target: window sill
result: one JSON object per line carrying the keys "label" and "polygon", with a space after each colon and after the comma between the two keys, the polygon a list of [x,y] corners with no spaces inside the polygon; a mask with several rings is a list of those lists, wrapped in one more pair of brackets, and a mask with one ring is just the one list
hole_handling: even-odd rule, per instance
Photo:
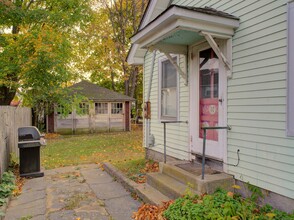
{"label": "window sill", "polygon": [[176,121],[179,119],[176,117],[161,117],[160,120],[160,122],[169,121]]}

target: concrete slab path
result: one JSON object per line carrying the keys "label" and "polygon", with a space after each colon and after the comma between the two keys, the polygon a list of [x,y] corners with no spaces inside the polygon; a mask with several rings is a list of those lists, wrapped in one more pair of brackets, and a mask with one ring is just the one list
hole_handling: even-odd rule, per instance
{"label": "concrete slab path", "polygon": [[44,177],[32,179],[28,179],[23,186],[22,194],[17,198],[12,199],[9,205],[6,213],[5,220],[93,220],[130,220],[132,215],[140,206],[140,202],[133,199],[128,191],[125,190],[120,183],[116,182],[107,172],[101,171],[95,163],[90,165],[84,165],[60,168],[46,171]]}

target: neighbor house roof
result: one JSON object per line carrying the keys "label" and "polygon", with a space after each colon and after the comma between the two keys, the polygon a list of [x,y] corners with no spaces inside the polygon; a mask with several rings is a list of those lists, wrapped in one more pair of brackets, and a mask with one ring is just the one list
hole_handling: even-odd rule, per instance
{"label": "neighbor house roof", "polygon": [[119,93],[112,90],[101,87],[95,84],[84,80],[71,86],[69,88],[73,93],[77,93],[86,97],[91,100],[100,101],[134,101],[135,99],[125,95]]}

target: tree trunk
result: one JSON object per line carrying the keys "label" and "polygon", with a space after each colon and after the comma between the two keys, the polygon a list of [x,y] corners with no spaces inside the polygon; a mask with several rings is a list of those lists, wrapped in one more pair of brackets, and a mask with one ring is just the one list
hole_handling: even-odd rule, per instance
{"label": "tree trunk", "polygon": [[115,91],[116,91],[115,86],[114,77],[114,73],[115,72],[111,71],[111,82],[112,90]]}
{"label": "tree trunk", "polygon": [[16,93],[16,90],[11,88],[5,87],[7,86],[2,85],[1,87],[0,85],[0,105],[10,105],[10,104],[14,97]]}
{"label": "tree trunk", "polygon": [[132,81],[131,88],[130,97],[134,98],[135,93],[137,84],[137,83],[138,67],[136,67],[138,66],[132,67],[131,71],[132,71],[131,73],[132,77]]}

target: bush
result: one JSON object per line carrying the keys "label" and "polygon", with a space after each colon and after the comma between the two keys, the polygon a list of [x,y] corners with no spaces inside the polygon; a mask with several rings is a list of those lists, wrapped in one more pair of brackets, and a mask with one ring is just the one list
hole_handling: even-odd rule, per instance
{"label": "bush", "polygon": [[223,220],[239,220],[243,219],[266,220],[273,219],[290,220],[294,220],[294,214],[288,214],[284,212],[278,210],[274,210],[270,205],[266,205],[260,208],[255,202],[250,199],[243,199],[240,195],[234,194],[221,189],[218,189],[215,193],[211,195],[197,196],[189,196],[187,195],[181,198],[179,198],[172,204],[168,208],[164,213],[164,217],[170,220],[210,220],[214,219]]}
{"label": "bush", "polygon": [[12,193],[15,188],[16,188],[15,183],[15,178],[14,174],[10,171],[8,172],[4,172],[2,178],[2,180],[0,186],[0,206],[2,206],[5,202],[5,198],[9,197]]}

